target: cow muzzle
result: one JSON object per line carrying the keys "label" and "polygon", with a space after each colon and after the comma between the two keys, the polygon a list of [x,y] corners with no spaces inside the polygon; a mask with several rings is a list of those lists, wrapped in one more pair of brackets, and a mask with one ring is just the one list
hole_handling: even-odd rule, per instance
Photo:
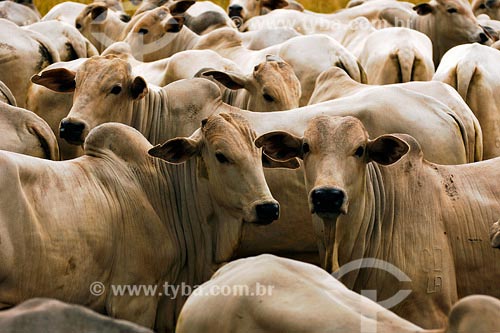
{"label": "cow muzzle", "polygon": [[87,127],[85,123],[81,121],[67,119],[63,119],[60,124],[59,134],[60,138],[64,139],[69,143],[75,145],[79,145],[83,144],[86,135],[85,135]]}
{"label": "cow muzzle", "polygon": [[232,19],[234,20],[234,18],[242,18],[242,14],[243,8],[242,6],[237,4],[234,4],[228,7],[228,16]]}
{"label": "cow muzzle", "polygon": [[261,225],[268,225],[279,218],[280,211],[280,207],[278,202],[274,201],[265,201],[254,205],[251,214],[252,218],[245,218],[244,220],[251,223]]}
{"label": "cow muzzle", "polygon": [[316,214],[321,217],[337,216],[340,214],[347,214],[347,197],[344,191],[336,188],[326,187],[320,187],[312,190],[310,194],[310,200],[312,208],[311,213]]}

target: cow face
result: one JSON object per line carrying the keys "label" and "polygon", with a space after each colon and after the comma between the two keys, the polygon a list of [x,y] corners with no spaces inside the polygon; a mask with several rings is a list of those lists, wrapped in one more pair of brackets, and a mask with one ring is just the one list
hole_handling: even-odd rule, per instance
{"label": "cow face", "polygon": [[204,76],[211,76],[216,80],[228,88],[233,90],[244,89],[248,91],[248,99],[244,108],[248,110],[261,112],[268,111],[272,111],[287,110],[299,107],[299,102],[301,95],[301,89],[300,82],[296,76],[291,66],[279,58],[272,56],[268,56],[265,62],[255,66],[253,73],[249,75],[242,75],[238,73],[217,71],[208,71],[203,73]]}
{"label": "cow face", "polygon": [[237,26],[243,21],[245,21],[253,17],[261,15],[261,11],[266,10],[272,10],[282,8],[288,6],[288,1],[284,0],[231,0],[228,7],[228,16],[236,22]]}
{"label": "cow face", "polygon": [[149,151],[150,155],[161,158],[173,164],[182,163],[194,157],[198,158],[198,176],[207,181],[210,192],[220,208],[230,215],[245,222],[261,224],[268,224],[275,220],[279,217],[279,205],[272,197],[264,177],[261,150],[256,148],[253,143],[255,134],[243,117],[235,115],[221,114],[216,116],[212,116],[202,122],[202,127],[189,138],[175,138],[153,148]]}
{"label": "cow face", "polygon": [[484,43],[489,40],[488,36],[478,22],[468,2],[457,0],[432,0],[431,2],[419,4],[413,8],[418,15],[432,17],[435,31],[429,33],[435,33],[445,37],[438,42],[449,44],[443,46],[447,49],[460,44],[477,42]]}
{"label": "cow face", "polygon": [[166,53],[165,49],[168,49],[178,36],[178,34],[183,28],[185,19],[180,15],[192,5],[195,1],[179,1],[168,7],[164,6],[156,8],[145,13],[134,25],[131,31],[129,32],[124,41],[130,45],[134,57],[139,60],[146,61],[151,61],[156,59],[151,57],[157,52],[162,51],[162,55],[167,56],[171,55]]}
{"label": "cow face", "polygon": [[256,141],[256,145],[263,148],[264,153],[279,161],[297,157],[302,158],[304,162],[306,186],[309,193],[309,204],[312,212],[324,219],[336,219],[339,215],[348,213],[350,200],[354,200],[362,194],[366,179],[366,165],[371,162],[387,165],[394,163],[408,152],[409,146],[403,141],[395,136],[385,135],[373,140],[368,140],[368,135],[362,123],[354,117],[334,117],[320,116],[310,121],[302,139],[285,132],[272,132],[259,137]]}
{"label": "cow face", "polygon": [[33,82],[58,92],[74,92],[73,105],[67,117],[62,120],[60,126],[60,137],[72,144],[78,145],[82,144],[91,129],[105,122],[118,122],[131,125],[132,119],[132,102],[144,97],[148,90],[146,83],[142,77],[134,77],[131,72],[131,68],[128,63],[114,56],[110,55],[103,57],[94,57],[84,62],[76,73],[62,68],[48,70],[32,78]]}

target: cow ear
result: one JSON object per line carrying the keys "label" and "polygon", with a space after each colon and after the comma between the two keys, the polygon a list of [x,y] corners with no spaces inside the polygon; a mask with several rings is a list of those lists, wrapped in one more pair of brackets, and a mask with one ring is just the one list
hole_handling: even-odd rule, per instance
{"label": "cow ear", "polygon": [[147,84],[143,78],[139,76],[135,77],[131,85],[130,92],[131,90],[131,95],[134,100],[142,99],[148,93],[148,89]]}
{"label": "cow ear", "polygon": [[248,84],[248,79],[244,75],[234,72],[227,72],[212,70],[203,73],[202,75],[206,77],[213,77],[217,81],[222,84],[226,87],[233,90],[244,89]]}
{"label": "cow ear", "polygon": [[196,1],[186,0],[182,1],[178,1],[174,2],[170,7],[169,5],[169,9],[172,15],[176,15],[185,13]]}
{"label": "cow ear", "polygon": [[422,16],[425,15],[432,13],[433,9],[433,7],[428,3],[422,3],[413,7],[413,10],[416,11],[417,14]]}
{"label": "cow ear", "polygon": [[262,6],[268,8],[272,10],[277,9],[283,8],[289,5],[288,1],[284,0],[263,0],[262,2]]}
{"label": "cow ear", "polygon": [[262,153],[262,163],[264,168],[281,168],[292,169],[296,169],[300,167],[300,163],[298,159],[297,158],[293,158],[286,161],[277,161],[271,158],[264,153]]}
{"label": "cow ear", "polygon": [[66,93],[70,93],[74,91],[76,86],[75,79],[76,73],[70,70],[63,68],[56,68],[43,71],[39,74],[36,74],[31,77],[31,82],[36,84],[41,85],[56,92]]}
{"label": "cow ear", "polygon": [[409,150],[409,145],[405,142],[397,137],[393,135],[382,135],[372,141],[369,141],[367,148],[369,160],[384,165],[389,165],[394,163],[401,159]]}
{"label": "cow ear", "polygon": [[107,16],[107,14],[108,8],[104,6],[95,6],[91,11],[91,15],[92,21],[97,22],[101,22],[105,20]]}
{"label": "cow ear", "polygon": [[169,140],[163,144],[155,146],[148,151],[149,155],[162,159],[172,164],[180,164],[185,162],[194,156],[198,154],[199,150],[199,141],[192,138],[175,138],[170,140]]}
{"label": "cow ear", "polygon": [[286,132],[280,131],[273,132],[267,133],[255,139],[255,144],[258,148],[262,148],[264,154],[276,161],[284,162],[294,158],[303,158],[303,154],[302,149],[303,139]]}
{"label": "cow ear", "polygon": [[492,247],[499,248],[500,248],[500,220],[495,223],[492,226],[490,230],[490,238]]}

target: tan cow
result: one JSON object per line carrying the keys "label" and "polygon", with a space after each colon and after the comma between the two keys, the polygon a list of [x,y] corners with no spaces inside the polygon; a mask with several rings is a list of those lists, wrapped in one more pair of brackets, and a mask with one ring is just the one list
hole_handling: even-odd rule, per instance
{"label": "tan cow", "polygon": [[47,66],[55,62],[59,61],[59,55],[53,44],[47,38],[40,34],[32,31],[23,29],[11,22],[4,19],[0,19],[0,58],[0,81],[2,81],[9,87],[16,99],[18,106],[24,107],[31,76],[40,71]]}
{"label": "tan cow", "polygon": [[[419,139],[427,156],[434,161],[450,164],[467,163],[469,154],[469,145],[464,145],[469,135],[463,126],[452,115],[450,108],[432,98],[405,89],[381,87],[378,91],[363,91],[358,94],[337,100],[288,111],[260,113],[241,110],[227,105],[222,102],[220,89],[213,83],[204,79],[181,80],[160,89],[149,86],[147,95],[144,99],[134,100],[130,87],[137,77],[130,72],[126,63],[117,59],[95,59],[87,64],[87,69],[82,76],[76,75],[76,81],[88,81],[88,85],[76,85],[74,108],[67,119],[75,124],[87,124],[88,129],[104,122],[115,121],[123,122],[138,129],[154,144],[178,136],[190,135],[198,126],[202,119],[214,113],[227,112],[242,114],[249,121],[259,135],[278,128],[301,135],[309,119],[320,114],[341,115],[352,115],[362,119],[372,136],[396,132],[409,133]],[[281,253],[317,262],[317,247],[312,230],[308,225],[311,218],[307,205],[307,199],[301,171],[285,170],[267,170],[268,180],[276,199],[284,203],[281,220],[266,227],[244,226],[244,235],[237,243],[238,255],[249,255],[267,252]],[[47,71],[39,82],[60,90],[66,84],[73,85],[72,74],[68,76],[66,71]],[[117,84],[124,88],[120,95],[105,94]],[[79,136],[84,133],[76,130],[74,136]],[[95,80],[92,75],[106,79]]]}
{"label": "tan cow", "polygon": [[104,333],[153,333],[151,330],[123,320],[116,320],[106,316],[101,315],[89,309],[82,306],[69,304],[53,299],[39,298],[35,298],[26,301],[11,309],[0,312],[0,325],[3,333],[20,333],[24,332],[39,333],[61,333],[74,332],[76,328],[81,332]]}
{"label": "tan cow", "polygon": [[315,89],[309,103],[311,105],[355,94],[365,90],[391,89],[391,87],[395,87],[407,89],[433,98],[446,105],[450,110],[450,115],[456,119],[467,135],[464,139],[468,148],[469,154],[466,161],[470,162],[481,161],[483,158],[483,136],[481,127],[478,120],[472,111],[457,92],[449,86],[441,82],[436,81],[420,82],[410,82],[402,84],[389,85],[383,88],[371,85],[362,84],[353,80],[342,70],[338,68],[331,68],[320,75],[317,80]]}
{"label": "tan cow", "polygon": [[396,27],[377,30],[368,36],[360,53],[353,55],[357,56],[367,75],[367,82],[370,84],[384,84],[401,83],[413,81],[427,81],[431,80],[434,73],[434,66],[432,54],[432,42],[427,36],[417,31],[405,28]]}
{"label": "tan cow", "polygon": [[491,242],[492,247],[500,248],[500,220],[498,221],[492,225],[490,232],[490,236]]}
{"label": "tan cow", "polygon": [[[201,127],[189,137],[178,137],[154,147],[136,130],[122,124],[107,124],[92,130],[85,143],[85,156],[70,161],[52,162],[8,152],[0,152],[2,180],[0,207],[0,224],[3,230],[0,257],[0,308],[8,308],[32,297],[45,296],[83,305],[115,318],[128,320],[147,327],[154,327],[158,332],[172,331],[176,317],[185,299],[185,295],[166,295],[166,288],[151,295],[138,295],[113,293],[112,285],[148,285],[163,288],[165,283],[175,286],[199,284],[209,278],[220,261],[231,257],[235,243],[241,236],[241,228],[244,223],[268,224],[279,216],[279,205],[272,197],[264,178],[261,151],[253,145],[255,134],[244,119],[236,115],[221,114],[204,120]],[[89,288],[97,280],[107,289],[100,294],[90,293]],[[169,165],[148,155],[155,156],[177,165]]]}
{"label": "tan cow", "polygon": [[433,56],[435,67],[439,65],[441,59],[446,52],[453,47],[462,44],[478,42],[485,43],[489,41],[488,35],[480,25],[473,13],[469,3],[461,0],[431,0],[430,2],[417,5],[413,8],[416,13],[410,12],[397,6],[384,10],[379,16],[394,26],[399,26],[408,27],[419,31],[427,35],[431,40],[433,44]]}
{"label": "tan cow", "polygon": [[52,20],[48,21],[43,21],[31,24],[22,28],[39,33],[43,35],[50,40],[59,53],[60,61],[68,61],[77,59],[90,57],[98,54],[97,50],[90,42],[87,38],[83,37],[80,33],[74,26],[57,20]]}
{"label": "tan cow", "polygon": [[247,110],[262,112],[272,111],[287,110],[299,107],[299,102],[301,94],[301,86],[291,66],[278,57],[274,56],[267,56],[265,61],[256,66],[251,74],[247,75],[243,75],[237,72],[218,71],[214,70],[204,71],[202,75],[206,77],[211,77],[222,84],[227,88],[223,94],[223,100],[229,104]]}
{"label": "tan cow", "polygon": [[[361,121],[353,117],[322,117],[312,119],[302,137],[280,131],[268,133],[257,139],[256,143],[270,157],[279,161],[297,157],[304,160],[304,172],[310,210],[321,226],[317,235],[324,268],[337,273],[341,281],[349,288],[358,292],[369,289],[376,290],[379,299],[387,299],[403,289],[411,290],[410,294],[392,308],[395,313],[425,328],[443,327],[451,307],[459,298],[473,294],[487,294],[499,298],[500,290],[494,286],[500,273],[500,252],[492,250],[488,242],[482,241],[488,238],[491,221],[500,215],[500,158],[476,163],[457,166],[437,165],[424,160],[422,151],[417,141],[409,135],[383,135],[371,140]],[[354,261],[365,258],[378,259],[390,263],[410,277],[398,283],[391,271],[372,268],[359,270],[363,263]]]}
{"label": "tan cow", "polygon": [[0,18],[6,19],[14,23],[19,26],[28,25],[40,21],[40,16],[38,12],[36,12],[27,6],[17,3],[14,1],[0,1]]}
{"label": "tan cow", "polygon": [[496,0],[473,0],[472,3],[472,9],[475,15],[478,16],[482,14],[484,14],[488,15],[491,19],[496,20],[500,20],[500,3]]}
{"label": "tan cow", "polygon": [[0,101],[0,131],[2,134],[2,139],[0,142],[0,149],[46,159],[59,160],[59,153],[58,144],[55,135],[45,121],[32,112],[27,110],[10,105]]}
{"label": "tan cow", "polygon": [[498,81],[500,70],[497,65],[500,64],[500,51],[489,47],[477,44],[457,46],[446,53],[434,76],[433,80],[441,81],[450,85],[455,88],[467,103],[478,119],[482,127],[484,139],[484,159],[500,156],[500,109],[498,105],[500,102],[498,95],[500,90],[500,85]]}
{"label": "tan cow", "polygon": [[231,262],[219,269],[210,280],[198,288],[188,299],[181,312],[176,333],[202,332],[211,333],[254,333],[289,332],[314,333],[349,332],[420,333],[463,333],[470,332],[495,333],[500,324],[498,314],[500,310],[500,300],[487,296],[471,296],[457,302],[453,307],[449,315],[447,329],[425,330],[403,319],[366,297],[353,292],[326,272],[316,266],[301,262],[268,255],[263,255]]}

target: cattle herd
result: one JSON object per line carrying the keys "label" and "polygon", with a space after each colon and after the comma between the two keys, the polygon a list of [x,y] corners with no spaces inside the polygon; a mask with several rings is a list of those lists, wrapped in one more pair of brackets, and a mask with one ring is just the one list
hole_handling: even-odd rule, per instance
{"label": "cattle herd", "polygon": [[330,14],[313,13],[294,0],[231,0],[226,9],[209,1],[179,0],[106,0],[85,4],[68,1],[53,6],[43,18],[31,0],[0,2],[0,332],[173,333],[327,333],[500,333],[500,0],[438,0],[417,4],[393,0],[351,0],[345,8]]}

